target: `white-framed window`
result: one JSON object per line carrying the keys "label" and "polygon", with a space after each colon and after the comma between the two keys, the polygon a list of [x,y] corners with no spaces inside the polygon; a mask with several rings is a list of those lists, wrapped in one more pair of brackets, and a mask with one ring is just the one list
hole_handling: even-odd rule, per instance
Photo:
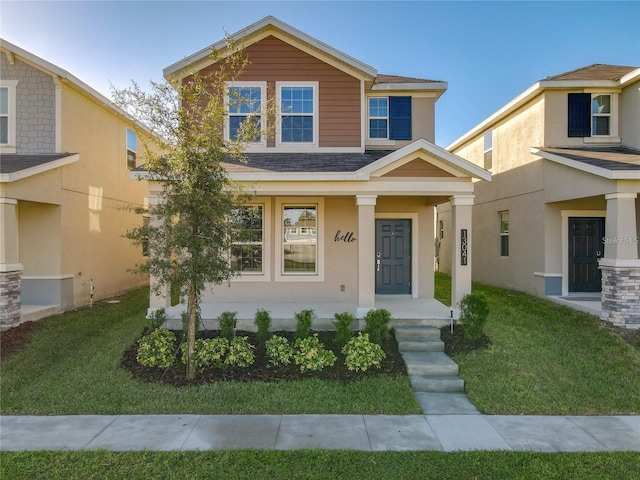
{"label": "white-framed window", "polygon": [[136,132],[126,127],[126,155],[127,169],[131,170],[136,168],[137,150],[137,136]]}
{"label": "white-framed window", "polygon": [[16,153],[16,92],[17,80],[0,80],[0,148],[3,153]]}
{"label": "white-framed window", "polygon": [[276,261],[278,265],[276,273],[276,281],[310,281],[315,282],[324,280],[324,263],[323,218],[324,198],[303,198],[284,197],[275,199],[277,211],[276,218],[276,236],[279,240],[279,245],[276,246]]}
{"label": "white-framed window", "polygon": [[276,82],[279,119],[277,125],[277,146],[294,146],[313,147],[318,145],[319,128],[318,123],[318,82],[297,82],[293,83],[283,82]]}
{"label": "white-framed window", "polygon": [[369,97],[368,105],[369,127],[369,139],[388,139],[388,121],[389,113],[388,102],[388,97]]}
{"label": "white-framed window", "polygon": [[245,274],[264,274],[264,257],[265,253],[264,248],[265,241],[264,234],[264,205],[258,204],[251,204],[239,207],[232,212],[232,222],[236,224],[240,230],[240,238],[231,248],[230,257],[231,267],[234,272]]}
{"label": "white-framed window", "polygon": [[591,101],[591,136],[611,136],[611,95],[607,94],[593,94]]}
{"label": "white-framed window", "polygon": [[499,212],[500,224],[500,257],[509,257],[509,234],[510,230],[509,223],[509,211],[503,211]]}
{"label": "white-framed window", "polygon": [[[227,82],[226,97],[226,104],[228,120],[225,124],[225,139],[232,141],[238,140],[241,137],[253,145],[266,145],[266,140],[262,134],[265,129],[265,122],[264,107],[266,100],[266,82],[257,82],[236,81],[232,82]],[[239,135],[243,128],[246,128],[245,135]]]}

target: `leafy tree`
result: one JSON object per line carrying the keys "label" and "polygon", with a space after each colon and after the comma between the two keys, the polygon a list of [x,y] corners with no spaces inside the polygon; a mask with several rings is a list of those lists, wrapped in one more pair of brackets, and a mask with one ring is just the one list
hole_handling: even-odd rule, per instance
{"label": "leafy tree", "polygon": [[[148,244],[150,255],[146,263],[136,266],[135,271],[151,273],[156,280],[150,288],[159,293],[166,285],[174,285],[187,300],[187,349],[186,378],[195,378],[195,338],[200,315],[200,300],[205,287],[227,281],[234,275],[228,257],[231,244],[241,236],[239,224],[229,221],[234,210],[249,199],[241,188],[230,180],[224,167],[227,157],[241,158],[246,144],[260,135],[259,124],[251,114],[242,125],[235,141],[225,141],[223,128],[227,113],[225,105],[226,89],[225,82],[237,79],[249,62],[239,47],[229,40],[223,56],[214,51],[211,55],[215,65],[205,74],[191,72],[181,83],[151,82],[148,92],[134,82],[129,88],[113,89],[114,102],[130,114],[144,123],[155,136],[153,144],[140,135],[145,151],[145,178],[159,185],[159,201],[144,208],[134,209],[139,213],[151,217],[151,221],[128,231],[126,236],[138,245]],[[246,102],[244,98],[232,98],[229,102]]]}

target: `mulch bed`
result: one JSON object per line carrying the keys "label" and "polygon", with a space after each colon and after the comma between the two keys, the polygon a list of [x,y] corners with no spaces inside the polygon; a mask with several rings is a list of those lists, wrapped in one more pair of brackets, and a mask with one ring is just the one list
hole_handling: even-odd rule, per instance
{"label": "mulch bed", "polygon": [[39,326],[38,322],[26,322],[18,326],[14,327],[7,330],[0,332],[0,361],[4,360],[12,354],[22,351],[25,347],[30,337],[31,332],[36,330]]}
{"label": "mulch bed", "polygon": [[[137,349],[137,341],[126,350],[121,361],[121,367],[130,372],[138,379],[150,382],[161,382],[177,386],[204,384],[227,380],[242,381],[258,381],[267,382],[292,381],[308,378],[316,378],[324,381],[337,382],[344,384],[362,379],[366,377],[373,377],[386,374],[391,375],[406,375],[406,367],[398,349],[397,343],[393,334],[382,346],[387,357],[381,362],[381,368],[371,368],[364,372],[349,371],[344,363],[344,355],[332,346],[335,332],[312,332],[318,334],[319,340],[336,354],[337,359],[334,366],[318,371],[301,373],[298,366],[292,361],[291,365],[274,367],[269,366],[264,346],[258,345],[255,332],[237,331],[236,336],[248,337],[251,344],[256,346],[254,351],[255,357],[255,364],[248,368],[222,369],[217,368],[198,373],[194,380],[188,381],[185,377],[185,366],[181,364],[164,369],[140,366],[136,361]],[[198,338],[211,338],[219,336],[219,330],[201,331]],[[286,337],[293,343],[293,336],[292,332],[279,331],[274,334]],[[174,332],[179,340],[182,336],[182,332]],[[141,335],[146,334],[146,328]]]}
{"label": "mulch bed", "polygon": [[441,339],[445,344],[445,353],[448,355],[453,356],[457,354],[466,353],[471,351],[488,347],[490,343],[489,338],[483,333],[476,339],[470,339],[465,336],[464,325],[456,324],[453,333],[451,333],[450,326],[442,327],[441,329]]}

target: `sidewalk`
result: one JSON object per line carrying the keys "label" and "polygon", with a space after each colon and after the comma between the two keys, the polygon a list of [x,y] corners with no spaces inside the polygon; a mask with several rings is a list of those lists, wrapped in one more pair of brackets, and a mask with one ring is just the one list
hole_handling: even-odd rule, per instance
{"label": "sidewalk", "polygon": [[547,452],[600,451],[640,451],[640,416],[500,416],[478,415],[160,415],[75,415],[71,416],[0,416],[0,451],[32,450],[88,450],[105,449],[111,451],[149,450],[153,451],[245,449],[274,450],[303,449],[345,449],[367,451],[382,451],[431,450],[448,452],[459,450],[507,450]]}

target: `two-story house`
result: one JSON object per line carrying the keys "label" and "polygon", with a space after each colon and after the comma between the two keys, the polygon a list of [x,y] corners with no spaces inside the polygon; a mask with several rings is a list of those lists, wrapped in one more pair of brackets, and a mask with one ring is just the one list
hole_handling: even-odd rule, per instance
{"label": "two-story house", "polygon": [[[601,319],[632,328],[640,328],[640,262],[639,258],[640,192],[640,67],[595,64],[541,80],[450,145],[449,150],[493,172],[493,183],[477,183],[474,211],[474,278],[481,282],[524,291],[601,314]],[[445,232],[450,221],[447,208],[442,206],[439,213]],[[441,262],[443,270],[448,270],[446,250]]]}
{"label": "two-story house", "polygon": [[[246,185],[256,193],[243,216],[255,231],[251,241],[236,246],[229,255],[238,276],[228,284],[215,287],[203,297],[202,318],[215,318],[216,308],[241,309],[243,304],[255,307],[290,305],[287,317],[292,318],[295,309],[326,305],[328,312],[349,311],[360,316],[392,296],[404,299],[434,299],[434,225],[436,204],[451,200],[458,233],[450,237],[454,247],[453,290],[455,303],[471,288],[470,260],[471,214],[475,179],[490,180],[490,173],[434,144],[435,102],[447,90],[446,82],[379,74],[375,69],[274,18],[267,17],[230,37],[242,45],[249,64],[237,79],[228,83],[227,95],[252,99],[244,106],[231,101],[224,136],[233,140],[238,125],[272,94],[277,104],[276,115],[257,115],[264,122],[272,122],[273,135],[264,135],[246,150],[247,164],[229,159],[226,166],[231,179]],[[221,66],[209,56],[213,48],[223,60],[228,43],[225,39],[164,69],[165,78],[178,83],[196,71],[205,75]],[[150,308],[169,307],[168,294],[151,297]],[[150,182],[151,197],[158,186]]]}
{"label": "two-story house", "polygon": [[130,119],[106,98],[66,71],[2,39],[0,43],[0,326],[7,327],[82,305],[145,284],[148,279],[130,274],[127,270],[143,260],[142,252],[122,235],[141,220],[124,209],[127,205],[143,205],[148,187],[142,182],[131,182],[129,171],[144,161],[138,135],[145,134],[144,128]]}

